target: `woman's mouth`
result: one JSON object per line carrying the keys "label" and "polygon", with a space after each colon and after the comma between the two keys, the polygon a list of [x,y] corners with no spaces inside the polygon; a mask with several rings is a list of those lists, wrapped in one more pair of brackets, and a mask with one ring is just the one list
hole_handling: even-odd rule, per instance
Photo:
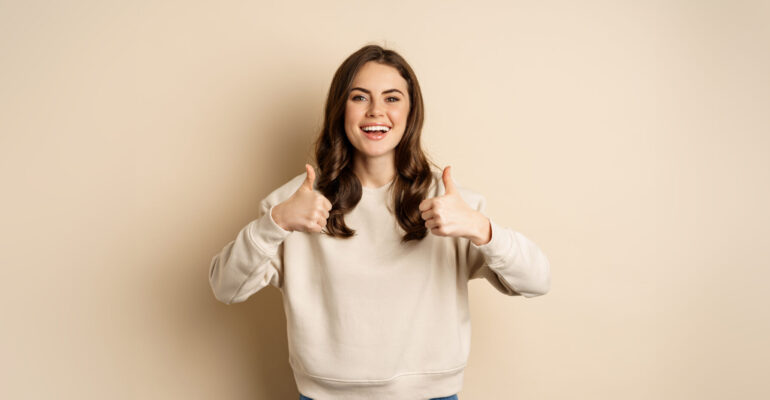
{"label": "woman's mouth", "polygon": [[371,140],[379,140],[385,137],[387,133],[391,128],[387,126],[383,125],[368,125],[360,127],[360,128],[367,138]]}

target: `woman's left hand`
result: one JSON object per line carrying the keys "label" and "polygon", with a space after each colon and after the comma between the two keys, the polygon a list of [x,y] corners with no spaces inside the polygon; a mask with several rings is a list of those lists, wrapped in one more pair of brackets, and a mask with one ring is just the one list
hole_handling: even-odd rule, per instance
{"label": "woman's left hand", "polygon": [[447,192],[442,196],[424,199],[420,204],[421,217],[426,221],[425,226],[435,235],[442,236],[463,237],[469,239],[478,246],[488,243],[491,239],[491,227],[489,219],[479,211],[473,209],[463,200],[454,184],[450,174],[450,165],[443,170],[442,178]]}

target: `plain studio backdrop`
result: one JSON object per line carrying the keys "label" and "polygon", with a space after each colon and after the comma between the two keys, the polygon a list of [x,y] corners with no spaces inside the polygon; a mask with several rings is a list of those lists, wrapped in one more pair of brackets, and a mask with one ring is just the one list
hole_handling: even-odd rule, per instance
{"label": "plain studio backdrop", "polygon": [[302,171],[321,123],[324,100],[334,72],[344,58],[365,44],[375,43],[397,50],[411,63],[421,82],[426,104],[424,147],[441,166],[452,165],[455,181],[486,196],[489,217],[530,237],[548,255],[552,270],[552,292],[532,299],[504,296],[483,280],[471,281],[472,347],[461,399],[766,399],[770,395],[769,248],[770,240],[770,5],[764,1],[562,1],[311,2],[247,1],[0,1],[0,135],[2,308],[0,399],[296,399],[298,394],[289,369],[285,319],[279,290],[269,287],[240,304],[227,306],[215,300],[207,281],[210,259],[258,214],[258,200]]}

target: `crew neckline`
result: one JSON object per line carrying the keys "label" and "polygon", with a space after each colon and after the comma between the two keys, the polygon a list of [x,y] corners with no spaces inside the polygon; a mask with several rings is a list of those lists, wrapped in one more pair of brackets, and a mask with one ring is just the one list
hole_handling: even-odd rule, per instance
{"label": "crew neckline", "polygon": [[393,183],[393,181],[379,187],[368,187],[361,185],[363,192],[368,193],[380,193],[386,191]]}

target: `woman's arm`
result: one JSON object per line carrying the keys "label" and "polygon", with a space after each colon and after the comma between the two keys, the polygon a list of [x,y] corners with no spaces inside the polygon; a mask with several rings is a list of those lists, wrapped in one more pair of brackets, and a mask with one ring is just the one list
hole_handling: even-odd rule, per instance
{"label": "woman's arm", "polygon": [[283,243],[285,239],[291,232],[281,228],[271,216],[274,205],[269,204],[266,198],[260,202],[260,210],[259,217],[243,227],[234,240],[229,243],[217,254],[212,258],[209,271],[209,282],[216,298],[226,304],[242,302],[255,293],[270,284],[280,289],[283,283],[282,279]]}
{"label": "woman's arm", "polygon": [[523,235],[509,228],[499,226],[484,214],[486,203],[484,196],[455,184],[451,176],[451,166],[444,169],[442,176],[444,190],[442,195],[423,200],[419,206],[421,215],[431,233],[441,236],[451,236],[456,238],[458,264],[461,271],[465,271],[468,279],[485,278],[502,293],[509,295],[522,295],[526,297],[533,297],[547,293],[550,288],[550,268],[548,260],[539,248],[530,240]]}
{"label": "woman's arm", "polygon": [[[512,229],[500,226],[486,216],[491,234],[491,238],[487,243],[480,245],[475,244],[473,239],[469,239],[467,243],[467,269],[470,279],[485,278],[499,291],[508,295],[522,295],[528,298],[546,294],[550,289],[550,264],[546,257],[536,244],[522,234]],[[483,215],[483,211],[486,201],[482,198],[477,210]]]}

